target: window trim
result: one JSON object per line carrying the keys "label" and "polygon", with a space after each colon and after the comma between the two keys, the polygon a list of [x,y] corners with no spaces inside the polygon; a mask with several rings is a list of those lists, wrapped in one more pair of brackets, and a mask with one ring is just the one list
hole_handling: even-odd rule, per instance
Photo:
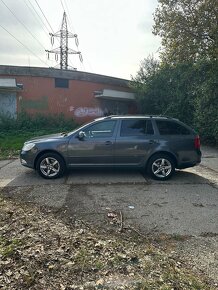
{"label": "window trim", "polygon": [[[182,124],[178,122],[170,120],[156,120],[156,125],[158,132],[159,135],[162,136],[187,136],[191,135],[191,130],[184,125],[186,124]],[[175,124],[186,130],[187,130],[187,134],[171,134],[167,133],[169,134],[164,133],[164,134],[160,132],[159,125],[158,127],[158,122],[164,122],[170,124]]]}
{"label": "window trim", "polygon": [[[113,130],[111,135],[105,136],[96,136],[98,135],[92,136],[86,136],[87,139],[102,138],[112,138],[114,135],[116,131],[117,121],[115,120],[102,120],[104,121],[97,122],[88,126],[83,130],[84,132],[89,131],[89,128],[100,123],[105,123],[114,122],[114,125]],[[101,131],[102,130],[96,131],[95,130],[92,132],[101,132]],[[108,131],[109,133],[109,130],[106,130],[102,131],[102,132],[106,132]]]}
{"label": "window trim", "polygon": [[[55,84],[55,88],[69,89],[69,79],[63,78],[54,78]],[[62,82],[64,83],[65,82],[67,83],[64,85],[59,84]]]}
{"label": "window trim", "polygon": [[[124,137],[122,138],[131,137],[138,137],[151,136],[155,135],[155,131],[152,121],[149,119],[140,119],[134,118],[136,119],[121,119],[120,126],[119,137]],[[146,125],[145,129],[146,131],[145,135],[144,133],[140,134],[130,134],[122,135],[122,122],[129,121],[134,121],[132,120],[137,121],[144,121]],[[146,122],[150,122],[151,126],[152,126],[153,132],[152,134],[148,134],[147,131],[147,129],[148,123]]]}

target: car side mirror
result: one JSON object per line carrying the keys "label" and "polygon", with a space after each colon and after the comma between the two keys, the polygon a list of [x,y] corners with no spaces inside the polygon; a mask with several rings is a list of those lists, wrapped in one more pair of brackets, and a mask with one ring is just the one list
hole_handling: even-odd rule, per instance
{"label": "car side mirror", "polygon": [[86,135],[85,132],[81,131],[78,133],[78,136],[79,140],[83,140],[84,139]]}

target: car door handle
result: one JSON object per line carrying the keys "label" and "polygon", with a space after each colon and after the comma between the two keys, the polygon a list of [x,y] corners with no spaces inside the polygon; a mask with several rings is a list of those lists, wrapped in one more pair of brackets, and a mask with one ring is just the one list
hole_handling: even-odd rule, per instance
{"label": "car door handle", "polygon": [[149,140],[149,144],[156,144],[159,143],[155,140]]}
{"label": "car door handle", "polygon": [[111,141],[107,141],[106,140],[105,145],[112,145],[112,142]]}

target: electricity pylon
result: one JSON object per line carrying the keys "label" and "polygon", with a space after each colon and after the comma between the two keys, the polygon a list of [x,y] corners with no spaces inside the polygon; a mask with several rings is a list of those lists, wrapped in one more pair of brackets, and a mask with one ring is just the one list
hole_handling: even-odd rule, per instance
{"label": "electricity pylon", "polygon": [[[57,32],[53,34],[54,33],[49,33],[50,37],[51,35],[51,40],[52,46],[54,43],[54,37],[56,37],[60,38],[60,47],[50,50],[46,50],[46,51],[48,54],[48,59],[49,57],[49,53],[54,53],[56,61],[58,60],[58,55],[60,55],[60,69],[68,69],[68,55],[71,54],[78,54],[81,62],[83,61],[82,57],[81,52],[68,48],[68,39],[70,38],[74,38],[76,46],[78,47],[79,44],[77,34],[74,34],[68,31],[67,24],[66,16],[66,12],[64,12],[63,17],[62,23],[60,31]],[[76,71],[76,68],[72,68],[75,69]]]}

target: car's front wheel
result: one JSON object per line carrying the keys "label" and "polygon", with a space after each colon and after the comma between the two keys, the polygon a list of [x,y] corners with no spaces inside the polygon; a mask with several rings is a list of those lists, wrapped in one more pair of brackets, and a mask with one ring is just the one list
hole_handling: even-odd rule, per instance
{"label": "car's front wheel", "polygon": [[58,154],[54,153],[50,153],[48,152],[39,157],[38,161],[37,159],[36,169],[40,175],[44,178],[49,179],[54,179],[60,177],[64,174],[66,166],[64,160]]}
{"label": "car's front wheel", "polygon": [[147,167],[149,175],[153,178],[159,180],[164,180],[162,181],[169,179],[174,174],[175,170],[175,165],[174,161],[171,157],[166,154],[157,154],[153,156],[152,156],[148,163],[148,165]]}

